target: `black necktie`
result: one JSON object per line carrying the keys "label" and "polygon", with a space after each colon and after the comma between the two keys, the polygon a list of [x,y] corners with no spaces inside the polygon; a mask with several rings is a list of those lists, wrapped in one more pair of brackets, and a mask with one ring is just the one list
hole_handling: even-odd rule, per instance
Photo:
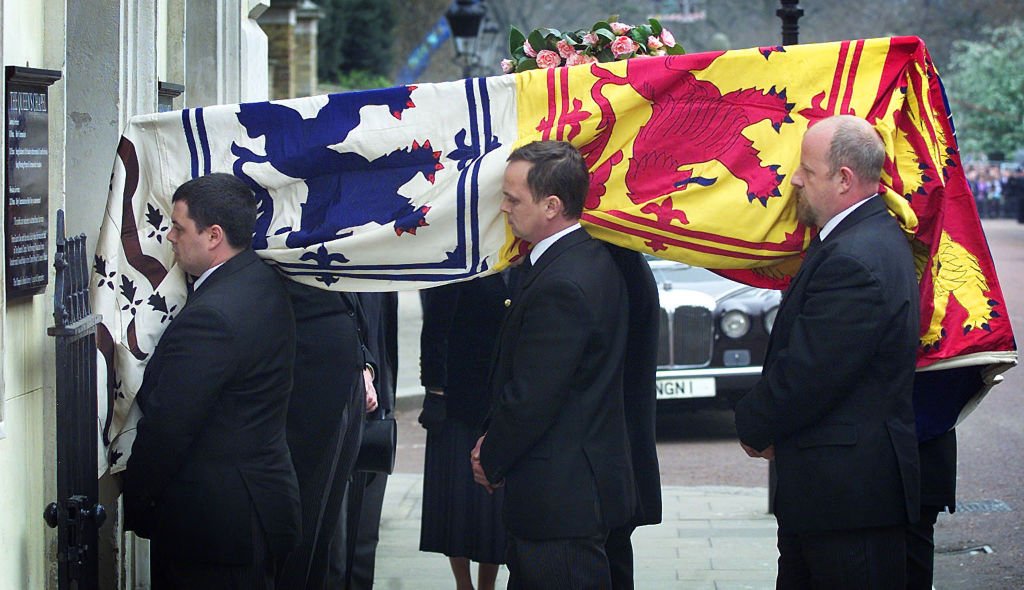
{"label": "black necktie", "polygon": [[514,301],[518,297],[532,268],[532,264],[529,256],[519,265],[513,268],[510,273],[509,284],[509,291]]}

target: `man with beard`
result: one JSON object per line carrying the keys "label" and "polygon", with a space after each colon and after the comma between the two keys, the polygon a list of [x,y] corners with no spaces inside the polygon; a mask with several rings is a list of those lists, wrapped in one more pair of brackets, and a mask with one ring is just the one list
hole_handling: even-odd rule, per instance
{"label": "man with beard", "polygon": [[760,382],[736,406],[736,426],[742,446],[749,456],[774,459],[777,472],[773,511],[778,521],[778,588],[880,589],[905,587],[907,525],[918,518],[920,492],[918,454],[912,398],[919,325],[918,287],[910,246],[897,221],[888,212],[878,189],[885,152],[881,139],[868,122],[852,116],[836,116],[817,122],[803,138],[799,168],[792,175],[800,221],[820,229],[784,298],[773,328]]}

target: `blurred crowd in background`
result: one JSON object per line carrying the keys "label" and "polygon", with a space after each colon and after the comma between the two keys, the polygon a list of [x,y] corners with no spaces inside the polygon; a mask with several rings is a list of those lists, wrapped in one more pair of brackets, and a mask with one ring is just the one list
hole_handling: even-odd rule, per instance
{"label": "blurred crowd in background", "polygon": [[990,162],[965,163],[967,178],[974,196],[980,218],[1016,218],[1024,224],[1024,166],[1014,162]]}

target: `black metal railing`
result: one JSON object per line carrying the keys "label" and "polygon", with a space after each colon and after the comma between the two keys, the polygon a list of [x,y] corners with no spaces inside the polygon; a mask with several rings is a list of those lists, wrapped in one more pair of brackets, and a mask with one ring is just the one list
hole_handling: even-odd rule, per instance
{"label": "black metal railing", "polygon": [[45,522],[58,531],[58,584],[60,589],[92,590],[98,587],[98,530],[105,518],[104,507],[98,504],[96,361],[96,327],[101,317],[92,313],[89,300],[89,277],[85,234],[66,239],[64,235],[64,213],[61,209],[57,214],[57,248],[54,264],[56,271],[54,295],[54,326],[47,331],[56,340],[56,421],[57,483],[58,501],[49,504],[44,511]]}

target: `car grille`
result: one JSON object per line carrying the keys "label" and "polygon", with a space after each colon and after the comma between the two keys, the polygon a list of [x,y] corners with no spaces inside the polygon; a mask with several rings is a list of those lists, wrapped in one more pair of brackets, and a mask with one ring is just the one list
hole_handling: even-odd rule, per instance
{"label": "car grille", "polygon": [[676,308],[671,316],[662,308],[660,320],[658,366],[674,365],[679,366],[705,366],[710,363],[713,347],[714,334],[713,315],[711,311],[703,307],[683,306]]}
{"label": "car grille", "polygon": [[668,313],[663,307],[660,311],[658,350],[658,366],[672,365],[670,341],[671,332],[669,326]]}

